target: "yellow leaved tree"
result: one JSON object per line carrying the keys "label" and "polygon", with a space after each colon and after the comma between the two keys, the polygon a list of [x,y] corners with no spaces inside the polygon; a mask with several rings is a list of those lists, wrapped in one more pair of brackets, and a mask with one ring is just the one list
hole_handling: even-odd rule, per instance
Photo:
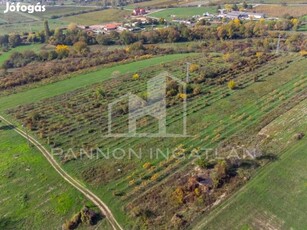
{"label": "yellow leaved tree", "polygon": [[140,78],[139,74],[135,73],[132,77],[133,80],[138,80]]}
{"label": "yellow leaved tree", "polygon": [[232,90],[236,88],[236,82],[234,80],[230,80],[228,83],[228,88]]}
{"label": "yellow leaved tree", "polygon": [[66,45],[57,45],[55,50],[58,55],[59,58],[67,57],[69,54],[69,47]]}

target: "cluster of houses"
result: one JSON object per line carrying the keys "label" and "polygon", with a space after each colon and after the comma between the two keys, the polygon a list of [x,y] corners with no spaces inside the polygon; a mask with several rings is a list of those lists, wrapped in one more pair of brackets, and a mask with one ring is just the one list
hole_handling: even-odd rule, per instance
{"label": "cluster of houses", "polygon": [[[131,18],[131,22],[125,23],[112,23],[99,25],[83,26],[79,26],[79,28],[83,29],[89,33],[96,34],[104,34],[113,31],[121,32],[126,30],[135,32],[140,31],[143,26],[150,24],[149,20],[150,16],[145,15],[149,13],[145,8],[135,8],[132,13]],[[230,11],[230,12],[225,9],[220,9],[218,14],[211,14],[207,12],[202,15],[195,15],[188,19],[178,19],[174,14],[173,16],[172,23],[177,23],[189,25],[193,25],[197,21],[199,21],[204,19],[212,22],[221,23],[221,19],[225,18],[231,20],[235,19],[246,20],[259,20],[265,18],[265,14],[261,13],[246,12],[236,11]]]}
{"label": "cluster of houses", "polygon": [[119,32],[126,31],[136,32],[141,30],[142,29],[141,26],[147,25],[150,23],[149,22],[148,18],[144,17],[134,17],[134,22],[122,23],[112,23],[96,25],[86,26],[78,26],[79,28],[84,30],[89,33],[96,34],[106,34],[112,32],[110,31],[115,31]]}
{"label": "cluster of houses", "polygon": [[246,12],[238,11],[228,11],[225,9],[220,9],[218,14],[213,14],[206,12],[202,15],[195,15],[193,16],[189,19],[184,19],[176,18],[176,15],[171,15],[172,21],[172,22],[177,23],[189,25],[193,25],[195,21],[199,21],[204,20],[210,21],[211,23],[215,23],[220,24],[222,19],[235,20],[233,19],[248,20],[259,20],[266,17],[267,16],[263,13]]}
{"label": "cluster of houses", "polygon": [[105,34],[110,32],[113,31],[121,32],[126,30],[129,31],[137,31],[141,30],[140,24],[141,25],[147,25],[149,22],[148,17],[144,16],[149,13],[146,9],[142,8],[135,8],[132,13],[130,22],[126,23],[115,23],[117,22],[112,23],[96,25],[84,26],[78,26],[79,28],[84,30],[88,33],[95,34]]}
{"label": "cluster of houses", "polygon": [[264,18],[265,18],[265,14],[261,13],[246,12],[236,11],[227,12],[225,9],[221,9],[219,14],[218,17],[221,18],[227,18],[233,20],[233,19],[250,20],[258,20]]}
{"label": "cluster of houses", "polygon": [[145,8],[136,8],[134,9],[132,14],[135,16],[142,16],[148,13]]}

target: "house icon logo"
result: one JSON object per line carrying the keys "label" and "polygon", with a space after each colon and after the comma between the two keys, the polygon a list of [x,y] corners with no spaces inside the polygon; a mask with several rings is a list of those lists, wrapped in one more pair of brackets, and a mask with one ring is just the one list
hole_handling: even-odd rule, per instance
{"label": "house icon logo", "polygon": [[[187,131],[186,127],[187,121],[187,101],[186,97],[183,98],[181,103],[182,105],[182,111],[180,111],[182,115],[182,133],[178,134],[167,133],[167,103],[166,99],[167,81],[170,79],[175,82],[182,87],[182,93],[186,95],[186,83],[179,79],[174,77],[167,72],[163,72],[157,76],[148,80],[147,85],[147,98],[146,100],[132,93],[128,93],[109,104],[108,105],[108,132],[107,137],[187,137]],[[113,108],[121,102],[128,99],[128,131],[124,133],[116,133],[113,129],[113,122],[112,124],[113,116]],[[158,123],[158,133],[137,133],[137,121],[147,116],[150,116],[156,119]]]}

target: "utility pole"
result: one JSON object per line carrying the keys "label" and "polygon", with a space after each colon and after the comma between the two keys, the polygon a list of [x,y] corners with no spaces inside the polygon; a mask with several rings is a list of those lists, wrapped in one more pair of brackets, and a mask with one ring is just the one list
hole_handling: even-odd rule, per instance
{"label": "utility pole", "polygon": [[277,46],[276,50],[276,54],[279,54],[280,49],[280,45],[281,35],[279,34]]}
{"label": "utility pole", "polygon": [[189,72],[189,70],[191,63],[187,62],[186,65],[187,63],[186,76],[186,83],[189,83],[190,79]]}

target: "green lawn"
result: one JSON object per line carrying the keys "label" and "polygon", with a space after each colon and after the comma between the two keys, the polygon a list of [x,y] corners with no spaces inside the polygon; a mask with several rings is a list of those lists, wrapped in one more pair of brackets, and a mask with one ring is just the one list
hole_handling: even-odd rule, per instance
{"label": "green lawn", "polygon": [[306,152],[307,146],[306,137],[300,141],[294,140],[293,135],[299,132],[303,132],[307,130],[307,120],[306,111],[307,101],[305,100],[266,127],[265,133],[272,136],[270,140],[276,145],[285,145],[286,142],[291,143],[286,149],[280,153],[278,160],[266,166],[244,187],[239,192],[213,211],[199,223],[197,223],[195,229],[259,229],[260,226],[264,229],[305,229],[307,225],[307,221],[305,217],[307,210],[307,157]]}
{"label": "green lawn", "polygon": [[183,7],[181,8],[171,8],[163,10],[150,14],[150,16],[158,18],[163,18],[167,20],[170,20],[174,18],[181,19],[185,19],[190,18],[195,15],[200,15],[201,17],[204,13],[208,12],[209,13],[216,13],[216,7]]}

